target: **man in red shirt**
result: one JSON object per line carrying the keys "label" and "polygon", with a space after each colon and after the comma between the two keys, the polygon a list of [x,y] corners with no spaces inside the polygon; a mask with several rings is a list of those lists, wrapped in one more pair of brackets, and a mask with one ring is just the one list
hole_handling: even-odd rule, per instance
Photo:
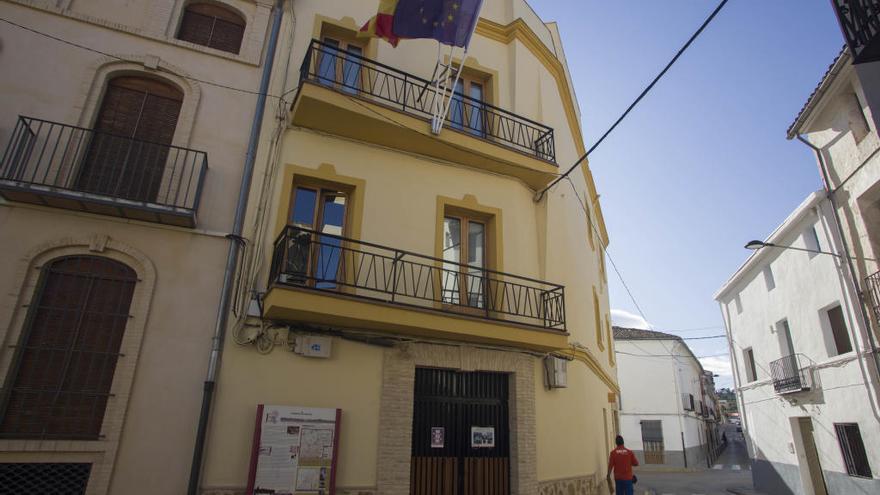
{"label": "man in red shirt", "polygon": [[617,447],[610,453],[607,476],[610,483],[612,469],[614,471],[615,483],[615,492],[619,495],[633,495],[634,491],[633,481],[634,479],[632,467],[639,465],[638,461],[633,452],[624,446],[624,440],[622,436],[618,435],[615,440]]}

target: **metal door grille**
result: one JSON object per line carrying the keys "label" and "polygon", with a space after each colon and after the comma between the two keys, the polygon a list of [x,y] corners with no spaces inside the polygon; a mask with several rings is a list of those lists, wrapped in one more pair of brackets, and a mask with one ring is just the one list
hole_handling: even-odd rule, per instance
{"label": "metal door grille", "polygon": [[[412,440],[411,495],[507,495],[509,491],[508,375],[499,373],[471,372],[418,368],[416,372]],[[472,447],[471,430],[473,426],[494,427],[494,447]],[[444,427],[444,446],[439,448],[431,446],[431,427]]]}
{"label": "metal door grille", "polygon": [[0,494],[79,495],[85,494],[87,484],[90,473],[91,464],[85,463],[0,463]]}
{"label": "metal door grille", "polygon": [[49,438],[94,439],[99,436],[117,360],[136,280],[136,273],[126,265],[109,259],[89,256],[75,256],[55,260],[45,268],[33,300],[14,360],[8,386],[0,397],[0,436],[19,438]]}

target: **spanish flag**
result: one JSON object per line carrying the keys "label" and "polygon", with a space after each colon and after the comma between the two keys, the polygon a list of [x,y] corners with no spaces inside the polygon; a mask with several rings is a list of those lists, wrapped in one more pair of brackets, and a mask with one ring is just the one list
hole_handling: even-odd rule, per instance
{"label": "spanish flag", "polygon": [[393,21],[396,8],[399,0],[380,0],[377,14],[368,21],[359,31],[358,37],[378,37],[384,39],[396,48],[400,38],[393,33]]}

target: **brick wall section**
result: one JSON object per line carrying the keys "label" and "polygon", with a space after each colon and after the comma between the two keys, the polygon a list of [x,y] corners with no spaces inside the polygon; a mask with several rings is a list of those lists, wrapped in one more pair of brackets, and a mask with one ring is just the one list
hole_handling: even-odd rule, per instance
{"label": "brick wall section", "polygon": [[511,494],[516,495],[529,495],[537,493],[536,450],[534,357],[520,353],[492,350],[463,346],[424,344],[404,344],[385,351],[383,373],[383,385],[381,393],[377,478],[378,492],[384,495],[408,495],[410,485],[411,437],[415,367],[433,367],[471,371],[505,372],[511,375],[510,425],[511,457]]}

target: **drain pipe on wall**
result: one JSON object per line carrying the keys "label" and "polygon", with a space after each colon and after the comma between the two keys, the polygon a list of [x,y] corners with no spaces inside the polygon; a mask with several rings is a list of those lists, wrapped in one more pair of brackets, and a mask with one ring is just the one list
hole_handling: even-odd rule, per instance
{"label": "drain pipe on wall", "polygon": [[284,0],[277,0],[273,12],[273,19],[264,61],[256,107],[251,127],[234,220],[232,233],[228,235],[229,245],[214,333],[212,339],[212,346],[204,389],[187,492],[188,495],[198,495],[206,436],[209,418],[230,309],[231,293],[237,262],[240,252],[244,222],[253,173],[268,91],[283,14]]}
{"label": "drain pipe on wall", "polygon": [[850,275],[849,282],[853,285],[850,289],[854,291],[868,338],[878,378],[880,378],[880,358],[871,326],[870,317],[865,307],[862,294],[856,281],[857,273],[853,264],[852,258],[840,217],[826,162],[820,149],[811,143],[801,135],[797,133],[796,138],[814,151],[817,158],[822,176],[827,197],[831,205],[837,232],[840,237],[848,270]]}

